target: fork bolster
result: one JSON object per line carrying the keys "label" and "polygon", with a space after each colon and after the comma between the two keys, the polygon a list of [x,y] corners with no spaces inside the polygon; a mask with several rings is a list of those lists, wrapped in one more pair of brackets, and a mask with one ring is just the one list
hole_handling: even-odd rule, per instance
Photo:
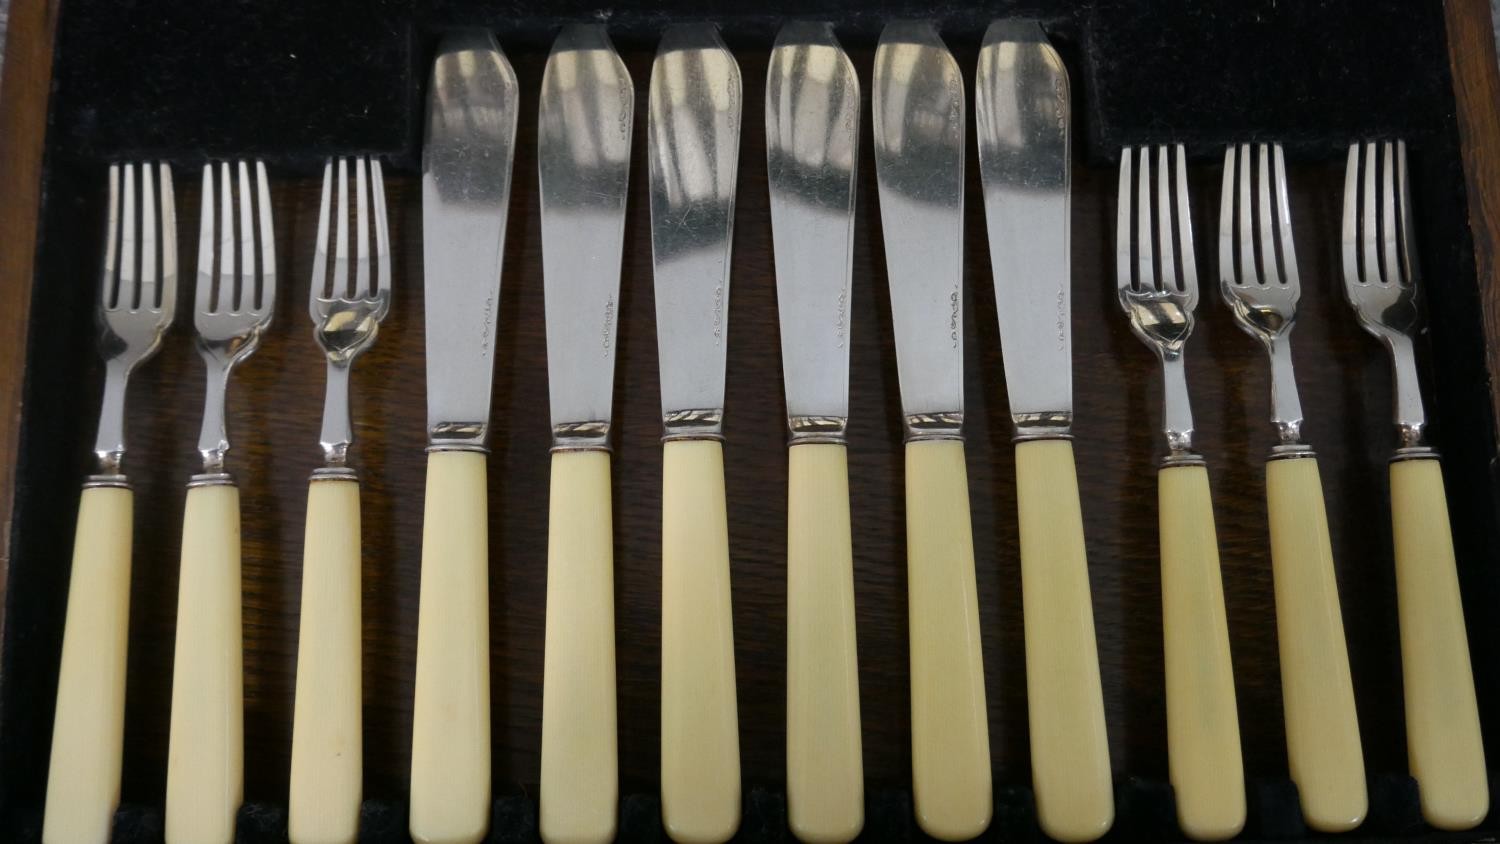
{"label": "fork bolster", "polygon": [[1410,769],[1418,784],[1423,817],[1433,826],[1445,830],[1467,830],[1477,825],[1487,814],[1489,803],[1485,758],[1441,466],[1435,455],[1398,460],[1389,465],[1398,605]]}
{"label": "fork bolster", "polygon": [[465,844],[482,840],[489,825],[491,791],[487,507],[487,455],[473,450],[437,450],[428,453],[419,608],[416,677],[413,710],[409,832],[421,844]]}
{"label": "fork bolster", "polygon": [[1306,451],[1300,459],[1271,459],[1266,466],[1266,480],[1279,652],[1290,774],[1299,791],[1303,814],[1309,826],[1322,833],[1351,830],[1364,820],[1368,804],[1363,756],[1319,469],[1316,458]]}
{"label": "fork bolster", "polygon": [[1075,461],[1071,440],[1053,440],[1017,442],[1015,450],[1032,770],[1040,825],[1050,837],[1065,841],[1090,841],[1104,834],[1113,823],[1114,807],[1111,773]]}
{"label": "fork bolster", "polygon": [[44,816],[43,840],[49,842],[107,842],[120,792],[131,561],[133,496],[128,487],[86,487],[81,494],[74,542]]}
{"label": "fork bolster", "polygon": [[961,440],[911,441],[905,445],[905,470],[910,656],[912,768],[915,813],[923,831],[934,838],[953,841],[975,838],[990,826],[993,808],[991,763],[965,451]]}

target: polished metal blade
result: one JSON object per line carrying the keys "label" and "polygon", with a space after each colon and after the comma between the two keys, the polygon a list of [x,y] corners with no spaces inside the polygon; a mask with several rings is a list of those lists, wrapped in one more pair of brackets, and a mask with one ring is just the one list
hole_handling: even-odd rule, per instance
{"label": "polished metal blade", "polygon": [[488,424],[504,242],[510,187],[518,98],[516,77],[492,35],[480,29],[451,33],[440,43],[430,83],[422,163],[425,317],[429,439],[435,445],[483,448]]}
{"label": "polished metal blade", "polygon": [[848,414],[849,315],[856,169],[861,98],[857,75],[828,23],[794,22],[783,25],[770,58],[766,88],[767,160],[783,367],[789,424],[794,439],[842,437]]}
{"label": "polished metal blade", "polygon": [[965,125],[964,87],[958,67],[931,22],[894,22],[884,28],[875,57],[873,107],[875,160],[895,337],[902,405],[910,435],[957,435],[963,412],[962,292],[964,135]]}
{"label": "polished metal blade", "polygon": [[740,69],[711,24],[686,24],[670,27],[663,36],[653,66],[650,88],[648,134],[651,218],[662,408],[668,435],[717,435],[720,431],[724,393],[731,246],[742,100]]}
{"label": "polished metal blade", "polygon": [[601,24],[566,26],[556,39],[542,79],[538,129],[538,151],[549,389],[554,444],[574,446],[605,445],[611,413],[619,288],[631,141],[634,93],[631,79]]}
{"label": "polished metal blade", "polygon": [[979,57],[976,84],[976,115],[979,156],[1007,390],[1018,437],[1067,434],[1072,412],[1069,220],[1070,186],[1069,155],[1070,96],[1066,69],[1038,23],[1023,21],[996,21],[987,31]]}

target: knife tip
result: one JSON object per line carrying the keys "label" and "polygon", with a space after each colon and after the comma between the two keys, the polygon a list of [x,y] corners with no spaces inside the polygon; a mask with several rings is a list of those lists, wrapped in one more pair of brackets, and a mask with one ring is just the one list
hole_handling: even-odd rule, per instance
{"label": "knife tip", "polygon": [[946,48],[935,23],[930,20],[893,20],[884,27],[879,39],[880,45],[905,43]]}
{"label": "knife tip", "polygon": [[987,29],[983,41],[985,45],[995,44],[1005,42],[1051,44],[1039,21],[1021,18],[1001,18],[993,21]]}
{"label": "knife tip", "polygon": [[552,48],[553,52],[568,50],[595,50],[614,51],[606,26],[598,23],[572,24],[562,27],[555,40]]}
{"label": "knife tip", "polygon": [[717,24],[709,22],[675,24],[666,28],[661,37],[658,48],[658,54],[683,50],[692,50],[725,49]]}
{"label": "knife tip", "polygon": [[436,54],[438,59],[458,53],[488,51],[501,52],[494,34],[485,29],[473,28],[450,30],[441,37]]}
{"label": "knife tip", "polygon": [[793,20],[787,22],[779,29],[775,41],[774,47],[805,45],[839,46],[832,22],[815,20]]}

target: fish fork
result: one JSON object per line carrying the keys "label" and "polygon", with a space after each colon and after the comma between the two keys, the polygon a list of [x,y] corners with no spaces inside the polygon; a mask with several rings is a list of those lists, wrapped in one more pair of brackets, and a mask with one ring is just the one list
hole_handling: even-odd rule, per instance
{"label": "fish fork", "polygon": [[1392,357],[1396,394],[1395,419],[1399,440],[1389,470],[1409,761],[1412,775],[1418,782],[1422,814],[1431,825],[1444,830],[1470,830],[1486,816],[1489,805],[1485,760],[1439,455],[1424,440],[1425,420],[1412,340],[1420,325],[1416,287],[1419,281],[1410,228],[1411,212],[1404,141],[1351,143],[1347,159],[1341,243],[1345,293],[1362,326],[1386,346]]}
{"label": "fish fork", "polygon": [[96,472],[84,482],[77,519],[47,789],[43,839],[49,842],[95,842],[108,840],[120,787],[132,540],[133,495],[123,468],[126,387],[130,372],[154,354],[174,316],[177,281],[176,220],[171,172],[167,163],[112,164],[108,176],[108,218],[98,312],[100,352],[105,361],[105,385],[95,448]]}
{"label": "fish fork", "polygon": [[225,395],[231,370],[255,351],[272,315],[275,298],[275,257],[268,183],[263,162],[206,164],[203,171],[197,280],[194,313],[198,349],[208,373],[204,413],[198,448],[204,469],[188,483],[183,532],[173,676],[165,822],[167,842],[230,842],[234,836],[235,816],[243,793],[243,696],[240,582],[240,494],[223,462],[229,447],[225,422]]}
{"label": "fish fork", "polygon": [[[288,818],[292,842],[353,842],[357,836],[362,789],[361,643],[360,602],[361,518],[358,475],[346,462],[353,437],[349,409],[349,378],[354,359],[374,343],[381,320],[389,313],[393,283],[382,167],[379,161],[362,157],[325,163],[316,245],[311,273],[309,310],[315,326],[314,336],[327,357],[327,379],[321,438],[325,465],[313,471],[308,492]],[[350,216],[354,216],[353,274],[351,279]],[[350,168],[354,171],[354,202],[350,205]]]}
{"label": "fish fork", "polygon": [[1217,542],[1207,469],[1192,445],[1193,423],[1184,367],[1184,348],[1192,331],[1199,294],[1183,145],[1123,149],[1119,177],[1116,269],[1119,301],[1136,336],[1161,359],[1164,383],[1164,431],[1169,451],[1158,472],[1163,618],[1170,779],[1176,795],[1178,823],[1188,836],[1202,841],[1232,838],[1244,825],[1246,806],[1241,747]]}
{"label": "fish fork", "polygon": [[1299,790],[1304,818],[1310,827],[1321,832],[1341,832],[1358,826],[1367,811],[1365,772],[1319,471],[1315,453],[1301,438],[1302,411],[1294,380],[1289,337],[1301,291],[1291,227],[1284,157],[1280,144],[1232,145],[1225,152],[1219,235],[1220,290],[1242,329],[1265,345],[1271,360],[1273,423],[1279,436],[1265,468],[1286,735],[1290,773]]}

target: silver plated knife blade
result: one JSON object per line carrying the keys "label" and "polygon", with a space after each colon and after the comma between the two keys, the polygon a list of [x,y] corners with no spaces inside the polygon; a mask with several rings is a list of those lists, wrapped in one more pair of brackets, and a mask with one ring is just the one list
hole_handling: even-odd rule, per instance
{"label": "silver plated knife blade", "polygon": [[1072,418],[1069,218],[1070,188],[1069,151],[1070,96],[1066,68],[1039,25],[1031,21],[1001,20],[988,27],[979,58],[976,79],[976,113],[979,157],[1007,389],[1017,437],[1066,435]]}
{"label": "silver plated knife blade", "polygon": [[683,24],[665,31],[651,73],[648,131],[651,218],[662,408],[667,435],[716,436],[721,432],[726,357],[730,262],[741,114],[742,87],[739,67],[711,24]]}
{"label": "silver plated knife blade", "polygon": [[611,413],[620,277],[633,115],[634,89],[629,75],[602,25],[566,26],[555,42],[543,76],[539,117],[538,155],[550,404],[554,446],[603,447],[607,441]]}
{"label": "silver plated knife blade", "polygon": [[484,30],[464,30],[447,35],[440,44],[429,89],[422,168],[426,350],[429,440],[434,445],[461,448],[484,448],[488,425],[504,239],[509,201],[518,98],[516,76],[492,35]]}
{"label": "silver plated knife blade", "polygon": [[873,108],[875,160],[897,353],[900,390],[908,437],[959,435],[963,409],[963,335],[962,331],[963,191],[965,114],[964,88],[957,64],[930,22],[893,22],[884,28],[875,57]]}
{"label": "silver plated knife blade", "polygon": [[831,23],[793,22],[782,27],[770,59],[766,97],[767,161],[787,412],[792,441],[842,440],[848,414],[849,311],[852,264],[855,181],[861,101],[859,83],[852,64],[835,39]]}

